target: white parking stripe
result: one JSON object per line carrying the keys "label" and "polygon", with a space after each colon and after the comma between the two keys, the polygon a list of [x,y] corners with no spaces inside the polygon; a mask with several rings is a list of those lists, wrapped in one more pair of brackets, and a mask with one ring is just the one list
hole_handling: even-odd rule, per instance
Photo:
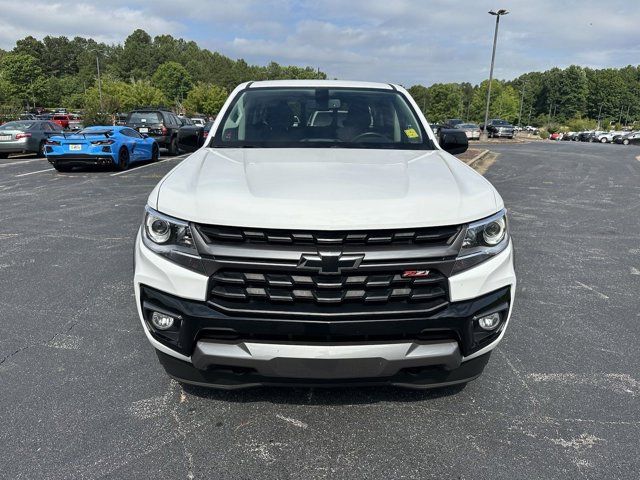
{"label": "white parking stripe", "polygon": [[48,171],[54,170],[54,168],[51,168],[47,169],[38,171],[21,174],[15,175],[15,177],[21,177],[36,174]]}
{"label": "white parking stripe", "polygon": [[43,160],[42,158],[38,158],[36,159],[26,160],[13,162],[9,163],[0,164],[0,168],[3,167],[28,163],[40,161],[41,163]]}
{"label": "white parking stripe", "polygon": [[144,168],[157,165],[171,160],[180,160],[186,158],[189,154],[183,154],[183,155],[172,157],[167,158],[154,163],[150,163],[139,167],[132,168],[132,169],[114,173],[110,176],[115,176],[127,174],[136,172]]}

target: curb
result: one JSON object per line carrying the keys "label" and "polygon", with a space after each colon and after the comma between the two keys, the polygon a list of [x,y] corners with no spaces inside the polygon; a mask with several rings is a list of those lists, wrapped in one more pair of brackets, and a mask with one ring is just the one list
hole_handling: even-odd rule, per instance
{"label": "curb", "polygon": [[488,150],[484,150],[474,157],[468,161],[465,162],[467,165],[472,166],[477,162],[486,156],[486,155],[491,152],[487,149]]}

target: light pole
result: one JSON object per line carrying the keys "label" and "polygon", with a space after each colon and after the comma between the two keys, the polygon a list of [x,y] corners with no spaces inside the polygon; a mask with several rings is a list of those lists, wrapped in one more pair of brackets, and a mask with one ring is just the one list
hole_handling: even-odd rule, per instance
{"label": "light pole", "polygon": [[497,11],[492,10],[487,13],[496,16],[496,20],[494,36],[489,79],[485,114],[484,127],[482,135],[484,141],[488,138],[487,126],[488,122],[490,101],[491,91],[491,87],[494,67],[497,38],[499,23],[500,16],[505,15],[509,13],[506,9],[500,9]]}
{"label": "light pole", "polygon": [[521,127],[521,123],[523,104],[524,100],[525,88],[525,84],[523,83],[522,89],[522,93],[521,97],[519,113],[518,120],[518,126]]}
{"label": "light pole", "polygon": [[96,53],[97,74],[98,80],[99,97],[100,103],[100,113],[103,113],[103,104],[101,86],[100,70],[99,59],[97,52]]}

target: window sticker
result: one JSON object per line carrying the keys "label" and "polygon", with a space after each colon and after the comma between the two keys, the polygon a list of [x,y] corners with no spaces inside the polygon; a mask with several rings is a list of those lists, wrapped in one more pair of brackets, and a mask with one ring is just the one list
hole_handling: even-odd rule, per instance
{"label": "window sticker", "polygon": [[407,128],[409,129],[405,129],[404,131],[407,137],[411,139],[419,138],[419,134],[417,133],[415,129],[411,128]]}

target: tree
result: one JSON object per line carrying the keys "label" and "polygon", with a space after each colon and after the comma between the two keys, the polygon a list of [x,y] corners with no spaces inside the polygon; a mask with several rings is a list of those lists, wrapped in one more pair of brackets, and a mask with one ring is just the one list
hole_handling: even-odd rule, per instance
{"label": "tree", "polygon": [[22,101],[27,101],[33,99],[35,95],[34,86],[42,76],[42,71],[38,63],[37,59],[30,55],[18,53],[8,53],[1,58],[0,65],[0,76],[6,86],[8,95]]}
{"label": "tree", "polygon": [[125,40],[123,48],[119,55],[117,68],[120,78],[130,80],[148,79],[155,70],[152,41],[148,33],[141,29],[137,29]]}
{"label": "tree", "polygon": [[228,95],[227,91],[223,88],[215,85],[200,83],[193,88],[189,93],[184,103],[185,109],[191,113],[199,113],[212,116],[218,114]]}
{"label": "tree", "polygon": [[152,77],[151,81],[152,85],[161,90],[166,97],[173,100],[182,100],[187,94],[193,85],[189,72],[180,64],[176,62],[167,62],[160,65]]}

